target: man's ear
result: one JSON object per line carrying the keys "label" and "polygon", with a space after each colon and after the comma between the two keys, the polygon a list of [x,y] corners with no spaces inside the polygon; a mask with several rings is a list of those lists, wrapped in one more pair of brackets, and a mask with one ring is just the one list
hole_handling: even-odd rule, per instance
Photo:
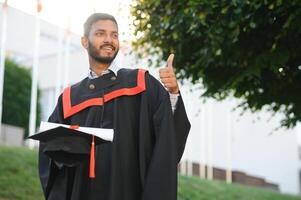
{"label": "man's ear", "polygon": [[82,46],[86,49],[88,49],[88,38],[86,36],[82,36],[81,38],[81,42]]}

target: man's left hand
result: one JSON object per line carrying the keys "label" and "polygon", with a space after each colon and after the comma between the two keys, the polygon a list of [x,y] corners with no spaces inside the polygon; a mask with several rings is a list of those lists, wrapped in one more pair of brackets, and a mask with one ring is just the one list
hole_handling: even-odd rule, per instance
{"label": "man's left hand", "polygon": [[173,64],[174,54],[170,54],[167,61],[167,67],[165,68],[160,69],[159,72],[160,79],[163,84],[171,94],[177,94],[179,93],[179,89],[175,73],[174,74]]}

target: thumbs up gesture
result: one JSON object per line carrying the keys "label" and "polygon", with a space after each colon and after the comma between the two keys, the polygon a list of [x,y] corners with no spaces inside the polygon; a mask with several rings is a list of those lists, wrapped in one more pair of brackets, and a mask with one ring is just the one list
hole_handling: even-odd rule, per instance
{"label": "thumbs up gesture", "polygon": [[179,93],[179,89],[175,73],[174,74],[173,64],[174,54],[170,54],[167,61],[167,67],[160,69],[159,72],[160,79],[163,84],[171,94],[177,94]]}

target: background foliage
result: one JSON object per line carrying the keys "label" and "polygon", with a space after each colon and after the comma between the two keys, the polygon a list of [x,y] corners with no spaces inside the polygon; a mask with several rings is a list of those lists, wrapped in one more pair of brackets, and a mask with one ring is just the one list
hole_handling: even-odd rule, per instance
{"label": "background foliage", "polygon": [[[29,115],[30,109],[31,87],[31,74],[30,70],[18,65],[17,63],[9,59],[7,59],[5,63],[4,87],[3,100],[3,116],[2,123],[18,126],[24,128],[26,137],[28,135]],[[38,125],[41,119],[41,115],[40,96],[38,91],[37,116],[37,123]]]}
{"label": "background foliage", "polygon": [[180,79],[188,79],[195,83],[202,82],[205,89],[204,96],[221,100],[229,96],[233,96],[242,99],[240,107],[254,111],[260,110],[265,106],[271,111],[284,113],[285,116],[280,125],[289,128],[295,126],[301,118],[301,1],[297,0],[286,1],[278,0],[174,0],[136,0],[132,7],[132,13],[135,17],[134,23],[137,39],[133,44],[140,54],[160,55],[158,60],[166,59],[171,52],[175,53],[174,66]]}

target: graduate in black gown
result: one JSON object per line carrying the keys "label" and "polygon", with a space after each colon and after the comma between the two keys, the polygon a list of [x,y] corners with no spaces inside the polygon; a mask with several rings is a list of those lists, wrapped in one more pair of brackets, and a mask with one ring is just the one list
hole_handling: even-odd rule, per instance
{"label": "graduate in black gown", "polygon": [[[55,109],[49,119],[50,122],[87,127],[106,128],[114,130],[114,138],[112,142],[102,144],[95,146],[95,168],[91,169],[91,156],[81,157],[77,161],[71,162],[68,155],[75,156],[74,152],[69,153],[68,149],[77,148],[75,152],[80,152],[78,146],[64,146],[64,142],[56,144],[44,142],[40,142],[39,159],[39,175],[46,200],[54,200],[177,200],[177,165],[183,153],[190,126],[172,67],[173,54],[168,61],[168,67],[160,71],[160,78],[166,88],[146,71],[141,69],[131,69],[119,68],[114,61],[116,55],[119,49],[118,31],[117,22],[113,16],[101,13],[95,13],[89,17],[84,25],[85,34],[82,38],[82,44],[89,54],[90,71],[89,76],[78,83],[65,89],[59,98]],[[64,152],[65,159],[58,160],[45,154],[46,150],[56,154]]]}

